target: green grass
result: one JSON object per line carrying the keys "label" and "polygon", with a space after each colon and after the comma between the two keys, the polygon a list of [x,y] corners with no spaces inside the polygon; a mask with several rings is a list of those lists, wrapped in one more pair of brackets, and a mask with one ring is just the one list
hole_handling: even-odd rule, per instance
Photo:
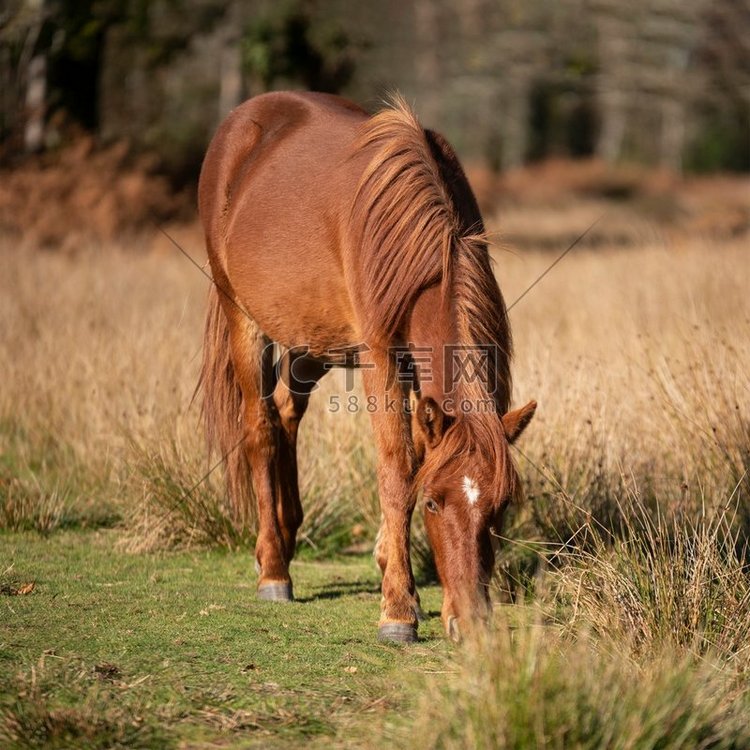
{"label": "green grass", "polygon": [[[31,595],[0,597],[0,747],[172,747],[181,742],[245,746],[291,746],[313,739],[330,746],[332,736],[343,744],[362,736],[390,712],[410,704],[413,693],[402,684],[418,684],[423,672],[438,669],[447,648],[437,616],[422,625],[420,645],[408,649],[380,644],[375,640],[379,608],[378,574],[370,557],[339,558],[324,562],[304,560],[292,564],[297,602],[285,605],[255,601],[251,556],[247,553],[183,552],[155,555],[133,555],[115,550],[116,531],[60,532],[46,539],[30,532],[0,535],[0,584],[37,582]],[[434,587],[421,590],[426,611],[439,610],[439,591]]]}
{"label": "green grass", "polygon": [[312,560],[309,552],[293,563],[297,602],[288,605],[256,601],[250,553],[203,549],[138,555],[121,551],[119,530],[60,530],[46,537],[34,532],[0,533],[0,748],[22,748],[413,747],[415,736],[424,748],[637,748],[750,748],[747,629],[748,603],[746,573],[719,518],[696,526],[657,526],[640,543],[585,552],[564,552],[565,564],[539,577],[533,596],[519,604],[496,607],[491,627],[464,648],[454,649],[443,637],[438,616],[440,593],[436,586],[421,587],[422,603],[430,618],[422,626],[420,643],[407,647],[379,644],[375,639],[379,597],[378,574],[369,555]]}

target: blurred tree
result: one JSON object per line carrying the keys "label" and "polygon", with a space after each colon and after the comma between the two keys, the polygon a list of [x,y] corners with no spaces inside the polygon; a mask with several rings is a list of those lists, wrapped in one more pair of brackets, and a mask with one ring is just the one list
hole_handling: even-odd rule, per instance
{"label": "blurred tree", "polygon": [[435,0],[414,0],[414,22],[416,46],[415,68],[418,79],[423,89],[421,108],[422,115],[427,122],[436,122],[438,117],[439,105],[437,100],[441,93],[442,68],[441,63],[441,46],[442,36],[440,32],[439,5]]}
{"label": "blurred tree", "polygon": [[43,127],[46,109],[47,56],[39,42],[46,21],[47,11],[42,0],[11,0],[0,12],[0,80],[2,84],[2,92],[0,118],[0,138],[4,139],[13,134],[27,150],[34,151],[43,145]]}
{"label": "blurred tree", "polygon": [[694,57],[695,66],[701,72],[704,84],[701,88],[702,95],[696,98],[695,107],[696,113],[693,137],[687,150],[687,167],[702,171],[724,169],[750,171],[750,4],[745,0],[715,0],[704,8],[699,25],[700,37]]}
{"label": "blurred tree", "polygon": [[316,0],[292,0],[277,4],[270,11],[252,18],[246,27],[241,41],[243,69],[249,80],[251,93],[267,91],[278,85],[285,86],[300,85],[307,89],[337,94],[350,81],[354,72],[359,45],[354,42],[339,23],[319,18]]}
{"label": "blurred tree", "polygon": [[626,4],[612,0],[462,0],[381,0],[377,3],[356,3],[346,0],[6,0],[0,8],[0,138],[20,152],[52,146],[59,112],[106,140],[126,138],[137,148],[154,151],[173,174],[190,179],[216,122],[244,97],[274,88],[296,87],[346,93],[372,105],[385,90],[399,89],[413,102],[427,125],[440,127],[464,154],[505,169],[554,154],[579,156],[594,153],[608,162],[632,158],[674,169],[750,169],[750,2],[746,0],[634,0]]}
{"label": "blurred tree", "polygon": [[[128,12],[107,27],[99,78],[100,97],[98,133],[103,141],[127,139],[135,149],[149,151],[155,154],[161,166],[178,184],[194,180],[208,139],[220,116],[221,80],[226,80],[227,48],[237,36],[231,27],[237,20],[229,11],[235,6],[216,0],[121,0],[130,3]],[[144,12],[135,12],[142,1]]]}
{"label": "blurred tree", "polygon": [[630,45],[634,37],[631,27],[632,19],[630,8],[612,0],[592,0],[592,9],[597,27],[597,57],[601,62],[597,83],[597,90],[600,124],[596,148],[596,154],[606,162],[616,162],[620,157],[626,132],[628,94],[627,87],[628,75],[627,60],[630,54]]}

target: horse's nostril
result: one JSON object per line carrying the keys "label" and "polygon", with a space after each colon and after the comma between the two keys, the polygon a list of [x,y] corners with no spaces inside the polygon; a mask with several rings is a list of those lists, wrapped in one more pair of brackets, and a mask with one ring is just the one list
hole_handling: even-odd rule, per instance
{"label": "horse's nostril", "polygon": [[451,616],[448,620],[448,634],[451,640],[457,643],[461,642],[461,635],[457,617]]}

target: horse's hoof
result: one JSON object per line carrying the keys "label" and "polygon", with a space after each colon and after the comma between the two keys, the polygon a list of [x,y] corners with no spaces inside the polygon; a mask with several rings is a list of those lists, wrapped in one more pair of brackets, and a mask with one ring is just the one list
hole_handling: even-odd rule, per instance
{"label": "horse's hoof", "polygon": [[293,591],[291,582],[275,582],[260,585],[257,590],[257,598],[264,601],[290,602],[293,601]]}
{"label": "horse's hoof", "polygon": [[378,640],[384,642],[407,643],[412,643],[417,641],[417,629],[416,625],[406,623],[392,622],[379,625],[378,632]]}

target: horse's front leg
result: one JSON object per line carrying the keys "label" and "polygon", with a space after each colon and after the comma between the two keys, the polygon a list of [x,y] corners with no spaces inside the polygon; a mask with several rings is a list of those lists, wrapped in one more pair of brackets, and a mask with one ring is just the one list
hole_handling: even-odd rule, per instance
{"label": "horse's front leg", "polygon": [[411,642],[417,639],[417,617],[416,592],[410,557],[410,524],[415,502],[413,480],[415,461],[410,432],[408,415],[404,403],[405,391],[397,376],[387,353],[370,352],[363,374],[363,378],[378,452],[378,487],[383,523],[378,552],[379,563],[383,573],[381,611],[378,635],[381,640]]}

